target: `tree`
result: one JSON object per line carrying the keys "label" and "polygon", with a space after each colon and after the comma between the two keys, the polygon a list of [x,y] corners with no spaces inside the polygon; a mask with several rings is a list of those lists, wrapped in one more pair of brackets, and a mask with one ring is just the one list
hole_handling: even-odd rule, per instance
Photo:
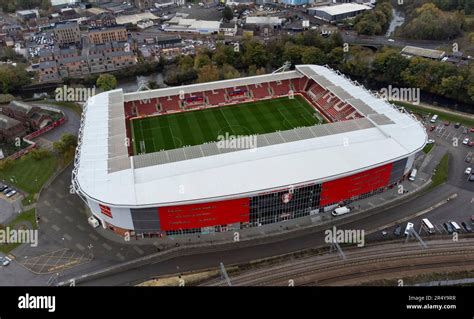
{"label": "tree", "polygon": [[198,70],[207,65],[210,65],[212,62],[210,58],[207,54],[200,53],[198,54],[197,54],[194,60],[194,67],[197,71]]}
{"label": "tree", "polygon": [[74,151],[77,145],[77,137],[72,134],[66,133],[61,136],[60,140],[53,143],[53,146],[54,150],[61,154],[64,154],[70,151]]}
{"label": "tree", "polygon": [[229,21],[231,21],[233,18],[233,13],[232,9],[228,6],[225,6],[225,7],[222,12],[222,16],[224,20]]}
{"label": "tree", "polygon": [[96,82],[97,87],[99,87],[103,92],[115,89],[117,85],[117,80],[114,75],[108,74],[101,74],[98,78]]}
{"label": "tree", "polygon": [[219,71],[217,67],[213,65],[204,65],[198,72],[198,77],[197,82],[200,83],[215,81],[219,80]]}
{"label": "tree", "polygon": [[302,57],[301,59],[303,64],[318,64],[322,65],[326,63],[326,56],[323,52],[323,51],[318,48],[312,47],[306,47],[303,52]]}
{"label": "tree", "polygon": [[240,75],[239,71],[232,66],[228,64],[224,64],[222,67],[221,71],[222,73],[222,78],[224,79],[228,79],[239,78],[240,76]]}
{"label": "tree", "polygon": [[6,94],[14,91],[18,91],[22,87],[30,83],[31,81],[29,76],[25,69],[25,66],[19,64],[15,67],[11,65],[0,65],[0,82],[2,93]]}
{"label": "tree", "polygon": [[39,148],[40,149],[36,148],[30,152],[30,156],[36,161],[39,161],[52,155],[51,154],[47,149]]}

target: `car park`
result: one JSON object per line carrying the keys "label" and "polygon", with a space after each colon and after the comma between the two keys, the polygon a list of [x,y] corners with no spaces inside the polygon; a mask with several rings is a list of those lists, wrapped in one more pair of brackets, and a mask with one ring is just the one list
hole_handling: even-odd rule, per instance
{"label": "car park", "polygon": [[466,176],[467,175],[471,174],[472,168],[471,167],[467,167],[465,171]]}
{"label": "car park", "polygon": [[467,232],[471,233],[472,232],[472,228],[468,223],[464,222],[461,223],[463,227],[466,231]]}
{"label": "car park", "polygon": [[394,233],[394,235],[398,237],[401,235],[401,225],[399,225],[395,228]]}

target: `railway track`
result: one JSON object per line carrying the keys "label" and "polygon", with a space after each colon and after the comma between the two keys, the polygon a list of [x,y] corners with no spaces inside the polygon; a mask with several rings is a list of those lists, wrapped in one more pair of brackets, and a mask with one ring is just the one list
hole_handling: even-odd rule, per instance
{"label": "railway track", "polygon": [[[297,285],[329,285],[364,277],[393,273],[400,273],[406,270],[439,269],[462,265],[468,268],[470,264],[474,269],[474,240],[469,239],[457,242],[428,242],[428,249],[421,249],[418,243],[403,244],[399,242],[391,244],[376,245],[363,248],[344,248],[347,260],[342,260],[338,254],[322,254],[293,260],[277,265],[247,271],[240,274],[231,275],[232,285],[256,286],[279,285],[287,286],[291,280]],[[219,286],[227,285],[220,279],[204,283],[204,285]]]}

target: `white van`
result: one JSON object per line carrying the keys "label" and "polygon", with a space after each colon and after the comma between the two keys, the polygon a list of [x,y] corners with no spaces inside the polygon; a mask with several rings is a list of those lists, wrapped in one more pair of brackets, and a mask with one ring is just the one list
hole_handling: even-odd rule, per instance
{"label": "white van", "polygon": [[415,180],[417,173],[417,169],[412,169],[412,170],[409,177],[409,181],[413,181],[411,182],[415,181]]}
{"label": "white van", "polygon": [[434,114],[430,121],[431,123],[435,123],[437,121],[438,117],[439,116],[435,114],[435,116]]}
{"label": "white van", "polygon": [[346,214],[350,212],[350,208],[349,208],[345,206],[344,207],[340,207],[335,209],[332,213],[333,216],[340,216]]}
{"label": "white van", "polygon": [[428,232],[429,234],[433,234],[435,233],[435,229],[433,225],[431,223],[427,218],[426,218],[422,219],[422,221],[423,225]]}
{"label": "white van", "polygon": [[88,219],[88,223],[94,228],[96,228],[100,226],[99,222],[94,216],[90,216]]}
{"label": "white van", "polygon": [[459,233],[461,231],[461,227],[454,221],[450,221],[450,223],[452,226],[455,232]]}

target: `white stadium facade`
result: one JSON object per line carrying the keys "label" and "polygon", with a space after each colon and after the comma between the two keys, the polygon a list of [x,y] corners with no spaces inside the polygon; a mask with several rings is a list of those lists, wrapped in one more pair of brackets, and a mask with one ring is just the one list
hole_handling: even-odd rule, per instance
{"label": "white stadium facade", "polygon": [[[87,101],[84,107],[73,173],[73,185],[77,193],[87,204],[91,212],[103,226],[119,234],[152,235],[204,234],[261,226],[330,211],[337,207],[381,192],[397,184],[409,175],[416,155],[426,145],[427,133],[414,116],[375,96],[361,86],[328,67],[315,65],[296,65],[295,70],[259,76],[130,93],[123,93],[121,89],[98,94]],[[214,107],[231,104],[228,89],[245,87],[244,100],[251,101],[285,96],[290,92],[304,96],[329,123],[258,135],[256,149],[221,150],[211,143],[134,156],[130,151],[128,122],[132,117],[184,112],[182,97],[202,96],[199,108]]]}

